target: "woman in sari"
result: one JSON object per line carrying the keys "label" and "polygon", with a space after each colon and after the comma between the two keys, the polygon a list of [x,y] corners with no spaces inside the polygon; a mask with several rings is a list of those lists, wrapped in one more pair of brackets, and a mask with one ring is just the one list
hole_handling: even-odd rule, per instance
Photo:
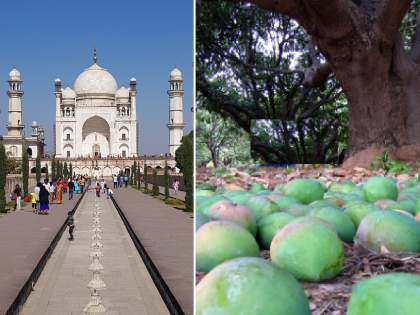
{"label": "woman in sari", "polygon": [[57,204],[61,204],[62,203],[62,199],[63,185],[62,186],[61,182],[57,182],[56,190],[56,194],[57,196],[55,200],[56,205]]}
{"label": "woman in sari", "polygon": [[77,178],[76,181],[74,183],[74,189],[76,194],[79,194],[80,192],[79,183]]}

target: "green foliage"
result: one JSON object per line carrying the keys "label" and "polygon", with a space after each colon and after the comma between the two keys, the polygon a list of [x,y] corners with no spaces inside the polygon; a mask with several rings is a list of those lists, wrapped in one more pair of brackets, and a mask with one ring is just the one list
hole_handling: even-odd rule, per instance
{"label": "green foliage", "polygon": [[63,176],[66,181],[68,180],[69,176],[68,171],[68,167],[67,162],[64,162],[63,172]]}
{"label": "green foliage", "polygon": [[22,174],[23,188],[22,186],[23,192],[23,196],[27,196],[29,190],[28,187],[29,169],[29,159],[28,154],[26,150],[23,151],[22,162]]}
{"label": "green foliage", "polygon": [[[11,201],[7,203],[6,202],[6,206],[10,207],[14,207],[16,201]],[[21,200],[21,207],[23,207],[27,205],[28,203],[25,202]],[[0,212],[1,214],[1,210]]]}
{"label": "green foliage", "polygon": [[184,181],[186,188],[185,205],[188,212],[193,212],[194,208],[194,194],[193,190],[194,172],[194,163],[193,159],[194,155],[194,145],[193,147],[194,137],[192,130],[187,136],[183,136],[181,142],[181,146],[177,149],[175,153],[176,167],[178,167],[182,173]]}
{"label": "green foliage", "polygon": [[153,194],[153,191],[151,190],[146,189],[142,191],[144,194],[151,195]]}
{"label": "green foliage", "polygon": [[140,163],[138,163],[137,166],[137,170],[136,175],[137,179],[136,180],[138,187],[139,191],[141,189],[140,180],[141,173],[140,168]]}
{"label": "green foliage", "polygon": [[72,179],[73,176],[73,168],[71,162],[69,165],[69,174]]}
{"label": "green foliage", "polygon": [[131,172],[132,170],[131,178],[132,178],[131,180],[133,184],[134,185],[138,186],[140,184],[137,181],[136,177],[137,167],[137,162],[135,161],[132,167],[132,168]]}
{"label": "green foliage", "polygon": [[[197,10],[196,43],[197,58],[196,77],[198,116],[201,109],[217,114],[226,121],[230,119],[236,122],[238,128],[251,135],[251,153],[253,158],[272,163],[302,164],[329,163],[338,157],[338,149],[347,144],[348,134],[348,122],[347,101],[337,79],[333,76],[329,77],[321,88],[311,88],[302,84],[304,77],[304,70],[321,62],[324,58],[313,43],[309,35],[297,22],[286,16],[246,3],[218,2],[203,2]],[[252,133],[251,125],[254,120],[279,121],[276,138],[270,132]],[[205,148],[207,144],[197,141],[197,161],[205,163]],[[199,139],[201,122],[197,119],[197,139]],[[313,50],[313,55],[308,54],[311,46]],[[298,72],[293,69],[303,69]]]}
{"label": "green foliage", "polygon": [[184,205],[184,201],[183,203],[181,200],[170,198],[167,199],[163,202],[168,205],[176,205],[180,206]]}
{"label": "green foliage", "polygon": [[7,161],[7,165],[6,170],[7,174],[20,174],[22,170],[21,171],[21,167],[22,163],[16,160],[15,158],[9,150],[7,153],[6,151]]}
{"label": "green foliage", "polygon": [[148,190],[148,170],[146,162],[144,165],[144,180],[145,190],[149,191]]}
{"label": "green foliage", "polygon": [[5,190],[7,171],[7,164],[6,166],[7,158],[5,148],[2,142],[0,145],[0,213],[4,213],[5,212],[6,202],[6,194]]}
{"label": "green foliage", "polygon": [[219,114],[202,109],[199,109],[196,115],[196,134],[197,132],[196,145],[197,150],[196,163],[197,166],[206,165],[211,161],[215,168],[223,164],[233,166],[242,165],[251,159],[249,142],[250,140],[249,134],[239,127],[237,123],[230,118],[224,118]]}
{"label": "green foliage", "polygon": [[48,182],[49,180],[49,174],[48,165],[46,162],[45,166],[46,170],[46,174],[45,177],[47,180]]}
{"label": "green foliage", "polygon": [[165,159],[164,179],[165,191],[164,196],[165,194],[165,198],[163,199],[167,200],[169,197],[169,177],[168,168],[167,159]]}
{"label": "green foliage", "polygon": [[52,171],[51,176],[52,176],[52,180],[56,180],[56,165],[55,156],[53,156],[51,164]]}
{"label": "green foliage", "polygon": [[131,186],[133,189],[137,189],[139,187],[137,185],[133,185]]}
{"label": "green foliage", "polygon": [[40,182],[41,178],[41,165],[40,156],[39,154],[36,158],[36,183]]}
{"label": "green foliage", "polygon": [[153,184],[152,195],[154,196],[158,196],[159,194],[159,190],[157,174],[157,170],[155,169],[153,169]]}
{"label": "green foliage", "polygon": [[410,173],[410,169],[411,163],[402,163],[396,159],[391,159],[393,160],[388,161],[389,157],[388,152],[385,150],[382,155],[382,157],[375,157],[371,163],[371,170],[377,170],[382,169],[388,174],[401,174],[403,173],[408,174]]}

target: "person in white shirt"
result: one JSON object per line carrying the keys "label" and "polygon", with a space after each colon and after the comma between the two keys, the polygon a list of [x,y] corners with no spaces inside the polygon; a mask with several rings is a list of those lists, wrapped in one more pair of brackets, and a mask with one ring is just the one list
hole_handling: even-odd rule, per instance
{"label": "person in white shirt", "polygon": [[114,194],[112,190],[109,188],[108,190],[107,199],[111,198],[109,197]]}
{"label": "person in white shirt", "polygon": [[118,179],[116,175],[113,176],[114,188],[117,188],[118,183]]}
{"label": "person in white shirt", "polygon": [[104,194],[105,192],[105,182],[103,178],[100,184],[101,188]]}

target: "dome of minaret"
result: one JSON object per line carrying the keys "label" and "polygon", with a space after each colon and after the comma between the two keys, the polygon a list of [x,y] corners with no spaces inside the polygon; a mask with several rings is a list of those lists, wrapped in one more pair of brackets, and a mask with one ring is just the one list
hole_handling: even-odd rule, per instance
{"label": "dome of minaret", "polygon": [[13,68],[11,72],[9,74],[9,81],[20,81],[21,75],[19,71],[17,69]]}

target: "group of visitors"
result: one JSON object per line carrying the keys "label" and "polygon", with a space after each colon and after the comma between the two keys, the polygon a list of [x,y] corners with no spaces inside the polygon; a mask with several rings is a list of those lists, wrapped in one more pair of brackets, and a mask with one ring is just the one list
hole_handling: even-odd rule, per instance
{"label": "group of visitors", "polygon": [[127,189],[128,181],[128,177],[127,172],[124,176],[119,174],[117,175],[113,175],[112,178],[114,184],[114,188],[117,189],[119,187],[121,188],[123,185],[124,182]]}

